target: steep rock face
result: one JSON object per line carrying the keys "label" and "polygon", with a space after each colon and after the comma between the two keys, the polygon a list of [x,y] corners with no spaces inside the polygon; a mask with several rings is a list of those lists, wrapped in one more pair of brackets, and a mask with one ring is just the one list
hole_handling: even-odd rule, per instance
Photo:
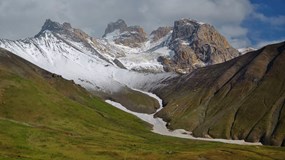
{"label": "steep rock face", "polygon": [[181,19],[176,21],[175,20],[174,25],[172,37],[172,41],[173,41],[178,38],[183,40],[189,39],[198,29],[201,24],[200,24],[196,21],[188,19]]}
{"label": "steep rock face", "polygon": [[184,73],[188,73],[192,71],[197,68],[208,65],[220,63],[224,62],[233,58],[239,56],[239,52],[231,46],[223,36],[217,32],[213,26],[192,20],[188,19],[180,19],[182,20],[175,21],[172,36],[171,42],[169,44],[169,48],[173,50],[176,53],[172,59],[164,59],[165,63],[165,69],[168,71],[176,71]]}
{"label": "steep rock face", "polygon": [[106,38],[113,41],[117,44],[121,44],[125,46],[128,46],[133,48],[137,47],[141,47],[142,43],[146,41],[147,39],[147,35],[144,31],[140,26],[130,26],[128,27],[126,23],[121,19],[120,19],[115,22],[113,22],[109,24],[108,25],[103,36],[103,38]]}
{"label": "steep rock face", "polygon": [[234,139],[243,139],[250,142],[261,142],[268,145],[284,146],[285,134],[285,76],[284,72],[285,66],[285,42],[268,46],[257,51],[251,52],[227,62],[220,64],[198,69],[189,74],[163,82],[168,86],[156,91],[164,100],[165,107],[157,115],[167,121],[170,129],[183,128],[193,132],[193,136]]}
{"label": "steep rock face", "polygon": [[145,42],[147,39],[147,35],[144,31],[140,26],[129,26],[125,31],[121,32],[119,37],[115,39],[114,40],[115,43],[125,45],[123,46],[128,46],[133,48],[142,46],[141,45],[141,43]]}
{"label": "steep rock face", "polygon": [[159,28],[151,32],[150,36],[152,36],[151,42],[156,42],[167,35],[168,33],[172,31],[173,27],[159,27]]}
{"label": "steep rock face", "polygon": [[115,22],[112,22],[108,24],[106,30],[105,28],[105,32],[103,36],[104,37],[109,33],[111,33],[115,31],[115,30],[119,30],[121,32],[125,31],[127,28],[128,27],[124,20],[120,19]]}
{"label": "steep rock face", "polygon": [[82,42],[83,40],[85,43],[90,36],[86,33],[79,29],[76,29],[72,28],[71,24],[66,22],[65,22],[62,24],[61,24],[57,22],[52,21],[49,19],[47,19],[42,27],[41,31],[36,35],[35,34],[35,38],[40,37],[42,35],[44,35],[45,31],[51,31],[51,32],[65,35],[69,36],[73,40],[78,42]]}

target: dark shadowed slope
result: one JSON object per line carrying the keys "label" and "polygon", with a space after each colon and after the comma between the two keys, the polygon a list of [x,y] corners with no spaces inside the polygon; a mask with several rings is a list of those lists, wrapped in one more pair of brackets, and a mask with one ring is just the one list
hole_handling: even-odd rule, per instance
{"label": "dark shadowed slope", "polygon": [[193,132],[194,136],[205,137],[236,139],[244,139],[251,142],[261,142],[268,145],[284,146],[285,130],[285,50],[285,42],[267,46],[261,49],[242,56],[225,63],[199,69],[190,74],[164,82],[171,85],[156,91],[165,101],[166,107],[156,115],[162,117],[169,122],[169,128],[184,128]]}

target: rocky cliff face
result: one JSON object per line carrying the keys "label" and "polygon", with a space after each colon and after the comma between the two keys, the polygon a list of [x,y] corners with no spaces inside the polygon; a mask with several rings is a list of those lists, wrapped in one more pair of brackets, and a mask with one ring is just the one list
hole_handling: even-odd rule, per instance
{"label": "rocky cliff face", "polygon": [[125,29],[126,31],[128,27],[124,20],[120,19],[115,22],[112,22],[108,24],[106,30],[105,28],[105,32],[103,36],[104,37],[108,34],[114,32],[115,30],[119,30],[121,32],[125,31]]}
{"label": "rocky cliff face", "polygon": [[130,26],[132,27],[128,27],[127,30],[123,31],[118,38],[114,39],[114,42],[118,44],[120,44],[134,48],[137,47],[141,47],[141,44],[147,40],[147,35],[141,27],[137,26]]}
{"label": "rocky cliff face", "polygon": [[144,31],[142,27],[138,26],[130,26],[128,27],[126,23],[123,20],[119,19],[118,21],[110,23],[108,25],[103,36],[103,38],[106,38],[113,41],[117,44],[123,44],[121,45],[132,47],[132,48],[141,47],[142,43],[146,41],[147,41],[147,35]]}
{"label": "rocky cliff face", "polygon": [[166,36],[173,30],[173,27],[159,27],[159,28],[151,32],[150,37],[151,35],[151,42],[156,42],[162,38]]}
{"label": "rocky cliff face", "polygon": [[238,51],[232,47],[222,35],[217,32],[213,26],[206,24],[201,23],[194,20],[186,19],[180,19],[182,20],[175,21],[173,29],[171,42],[169,44],[169,48],[175,52],[174,58],[170,59],[165,58],[163,59],[165,70],[169,71],[173,71],[185,73],[189,73],[190,72],[197,68],[208,65],[220,63],[224,62],[240,55]]}
{"label": "rocky cliff face", "polygon": [[243,139],[250,142],[261,142],[267,145],[285,146],[285,136],[285,76],[284,72],[285,64],[285,42],[268,46],[259,50],[249,53],[224,63],[197,69],[190,74],[165,81],[166,87],[156,91],[159,96],[163,98],[165,107],[156,115],[169,122],[168,127],[174,129],[183,128],[193,132],[193,136],[204,137],[235,139]]}

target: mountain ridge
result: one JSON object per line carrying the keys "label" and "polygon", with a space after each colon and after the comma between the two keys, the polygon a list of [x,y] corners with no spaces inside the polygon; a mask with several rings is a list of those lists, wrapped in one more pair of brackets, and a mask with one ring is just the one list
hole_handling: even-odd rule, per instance
{"label": "mountain ridge", "polygon": [[[79,29],[72,28],[71,24],[66,22],[62,24],[53,21],[49,19],[46,20],[39,33],[35,35],[35,38],[45,37],[45,32],[51,32],[55,36],[64,41],[77,50],[85,52],[88,51],[112,65],[116,65],[122,68],[142,72],[168,72],[187,73],[191,72],[195,69],[204,66],[223,62],[233,58],[239,56],[238,52],[232,48],[224,38],[211,25],[184,18],[176,21],[175,20],[174,27],[160,27],[147,36],[142,27],[136,26],[127,26],[124,20],[120,19],[107,25],[107,27],[102,39],[97,39],[91,36]],[[9,49],[15,53],[18,52],[9,48],[9,43],[18,42],[22,40],[14,41],[5,44],[5,40],[1,40],[3,44],[0,44],[3,48]],[[209,36],[192,36],[184,37],[178,35],[187,33],[200,35],[205,35],[209,34]],[[198,33],[198,28],[207,28],[203,30]],[[31,38],[22,41],[28,42]],[[232,53],[229,55],[228,47]],[[226,44],[224,49],[221,44]],[[85,46],[84,50],[80,49]],[[140,59],[141,63],[137,63]],[[83,45],[82,47],[77,44]],[[22,48],[24,51],[26,48]],[[133,65],[135,63],[138,65]]]}
{"label": "mountain ridge", "polygon": [[[50,71],[62,75],[68,79],[72,79],[77,83],[89,88],[91,87],[98,90],[110,90],[112,85],[103,84],[105,80],[96,80],[96,82],[91,82],[95,80],[93,79],[81,77],[73,71],[72,76],[67,75],[63,68],[59,70],[55,68],[55,64],[59,66],[65,63],[75,63],[81,70],[86,67],[90,68],[89,66],[95,63],[101,67],[94,67],[96,72],[96,68],[100,68],[103,70],[114,70],[109,68],[113,68],[117,70],[123,69],[126,72],[130,71],[135,74],[137,72],[151,74],[162,73],[166,70],[180,73],[189,72],[187,71],[179,71],[180,67],[177,69],[165,69],[167,62],[165,58],[169,61],[174,57],[179,57],[174,46],[174,51],[169,47],[171,42],[173,27],[161,27],[154,31],[150,35],[151,38],[144,44],[142,48],[133,48],[121,45],[117,45],[107,39],[95,39],[79,29],[73,28],[70,23],[64,22],[63,24],[47,19],[38,34],[36,34],[34,38],[29,38],[22,40],[17,40],[13,41],[0,39],[0,47],[2,47]],[[118,26],[122,25],[122,31],[129,28],[123,20],[117,20]],[[189,66],[196,65],[190,62],[183,65]],[[108,75],[106,71],[104,77],[112,77],[112,73]],[[118,28],[111,26],[110,32],[115,30]],[[199,25],[198,22],[191,20],[192,23]],[[65,59],[65,62],[60,62],[60,59]],[[152,40],[155,36],[156,40]],[[84,71],[81,71],[84,76]],[[85,60],[84,64],[81,63]]]}
{"label": "mountain ridge", "polygon": [[[160,51],[163,47],[164,52],[169,54],[162,55],[156,58],[162,63],[164,71],[186,74],[191,72],[197,68],[205,66],[224,62],[240,55],[240,53],[230,45],[224,37],[211,25],[190,19],[182,18],[183,19],[176,20],[173,27],[160,27],[152,32],[148,37],[148,41],[134,41],[136,44],[137,42],[141,45],[132,47],[127,44],[123,44],[117,40],[126,39],[125,32],[127,25],[123,20],[120,19],[107,25],[106,31],[103,37],[112,45],[116,46],[123,49],[126,47],[126,52],[134,52],[140,53],[149,52],[153,54]],[[156,42],[163,38],[164,40],[152,46],[152,42]],[[133,37],[130,39],[134,39],[136,36],[132,37],[130,33],[126,38]],[[140,34],[138,31],[132,34]]]}
{"label": "mountain ridge", "polygon": [[285,57],[285,42],[270,45],[256,51],[250,52],[244,55],[224,63],[201,68],[188,75],[164,81],[165,87],[154,91],[164,99],[165,107],[156,115],[169,122],[168,126],[173,129],[178,128],[183,128],[193,132],[193,136],[204,137],[235,139],[244,139],[250,142],[261,142],[268,145],[284,146],[284,140],[285,136],[284,127],[284,109],[285,96],[284,98],[285,89],[283,84],[285,80],[283,72],[285,67],[283,62]]}

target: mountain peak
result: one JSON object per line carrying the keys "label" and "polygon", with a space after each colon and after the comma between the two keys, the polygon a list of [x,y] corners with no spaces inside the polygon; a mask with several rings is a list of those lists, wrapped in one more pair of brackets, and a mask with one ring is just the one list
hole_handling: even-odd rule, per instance
{"label": "mountain peak", "polygon": [[168,34],[173,30],[173,27],[166,26],[164,27],[159,27],[155,30],[151,32],[150,36],[152,37],[151,41],[154,42],[155,42],[162,38],[163,37],[164,37]]}
{"label": "mountain peak", "polygon": [[169,45],[169,48],[175,52],[174,58],[170,60],[164,59],[163,61],[165,70],[170,71],[175,71],[181,73],[187,73],[191,72],[195,69],[201,67],[212,64],[222,63],[235,57],[239,56],[239,52],[231,46],[223,36],[211,25],[196,21],[197,20],[183,18],[174,22],[174,25],[171,38]]}
{"label": "mountain peak", "polygon": [[39,36],[45,31],[59,32],[61,31],[68,30],[72,29],[72,27],[70,23],[65,22],[62,24],[59,23],[51,20],[52,19],[47,19],[41,29],[41,31],[34,37],[38,37]]}
{"label": "mountain peak", "polygon": [[112,22],[108,24],[106,30],[105,28],[105,32],[103,36],[104,37],[109,33],[111,33],[116,30],[120,30],[120,32],[125,30],[128,26],[127,25],[123,19],[119,19],[115,22]]}
{"label": "mountain peak", "polygon": [[202,25],[207,23],[196,21],[198,20],[187,18],[182,18],[178,20],[175,22],[185,23],[183,24],[190,25]]}
{"label": "mountain peak", "polygon": [[186,39],[192,37],[198,30],[200,27],[204,26],[205,23],[199,22],[195,20],[186,18],[182,18],[174,22],[174,29],[173,40],[177,39],[175,38],[179,38]]}
{"label": "mountain peak", "polygon": [[62,25],[63,28],[66,29],[72,29],[72,27],[70,23],[64,22]]}
{"label": "mountain peak", "polygon": [[42,31],[46,30],[55,31],[53,30],[58,30],[62,29],[62,25],[60,23],[50,20],[52,19],[47,19],[42,27],[41,31],[42,29]]}
{"label": "mountain peak", "polygon": [[119,18],[116,22],[112,22],[108,24],[104,34],[103,37],[104,38],[114,42],[117,44],[120,44],[134,48],[136,47],[140,47],[142,43],[146,41],[147,39],[147,35],[142,27],[135,25],[137,26],[127,26],[127,25],[124,20],[120,19]]}
{"label": "mountain peak", "polygon": [[125,21],[122,19],[118,19],[115,23],[126,25]]}

